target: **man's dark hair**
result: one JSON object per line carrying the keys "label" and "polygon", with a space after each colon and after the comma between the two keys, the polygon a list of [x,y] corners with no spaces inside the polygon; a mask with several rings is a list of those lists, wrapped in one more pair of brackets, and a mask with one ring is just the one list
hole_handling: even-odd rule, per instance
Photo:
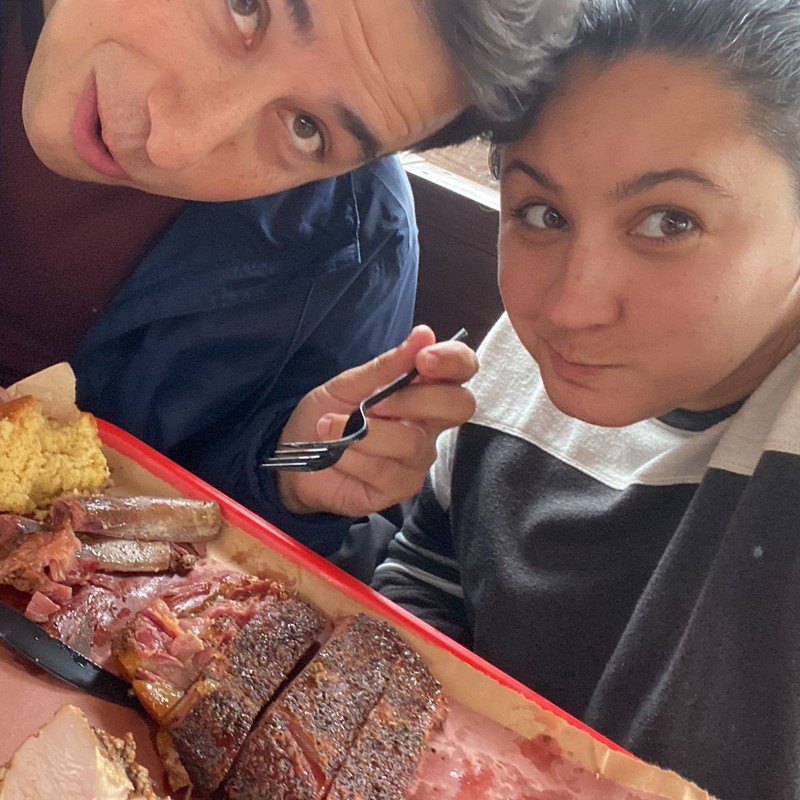
{"label": "man's dark hair", "polygon": [[573,35],[580,0],[417,0],[424,4],[451,56],[458,65],[472,98],[472,105],[451,123],[416,146],[418,150],[458,143],[518,119],[531,104],[533,98],[551,77],[553,57],[568,45]]}
{"label": "man's dark hair", "polygon": [[[661,53],[683,61],[697,60],[716,72],[724,83],[742,94],[748,104],[748,121],[753,131],[786,160],[800,187],[800,0],[630,0],[584,0],[573,44],[555,60],[558,71],[576,54],[586,54],[597,58],[600,69],[631,53]],[[509,125],[496,127],[491,137],[497,144],[512,141],[522,135],[534,121],[537,110],[546,99],[546,92],[539,92],[527,116]],[[497,165],[496,147],[492,159],[495,170]]]}

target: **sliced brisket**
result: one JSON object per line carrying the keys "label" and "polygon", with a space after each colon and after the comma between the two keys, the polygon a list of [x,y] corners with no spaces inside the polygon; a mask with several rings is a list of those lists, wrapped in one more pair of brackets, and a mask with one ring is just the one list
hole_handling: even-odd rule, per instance
{"label": "sliced brisket", "polygon": [[444,723],[446,708],[440,685],[429,672],[417,654],[408,648],[404,648],[392,667],[392,672],[383,695],[371,712],[356,741],[345,759],[326,796],[327,800],[402,800],[414,774],[430,734]]}
{"label": "sliced brisket", "polygon": [[193,784],[195,797],[210,797],[225,777],[263,706],[271,699],[309,649],[315,645],[326,624],[325,618],[308,604],[295,599],[279,600],[264,603],[252,620],[246,624],[222,654],[210,662],[201,676],[170,714],[168,728],[173,744]]}
{"label": "sliced brisket", "polygon": [[230,800],[315,800],[323,797],[370,713],[382,694],[394,662],[403,648],[401,640],[388,625],[361,614],[340,624],[320,651],[267,711],[247,739],[219,795]]}

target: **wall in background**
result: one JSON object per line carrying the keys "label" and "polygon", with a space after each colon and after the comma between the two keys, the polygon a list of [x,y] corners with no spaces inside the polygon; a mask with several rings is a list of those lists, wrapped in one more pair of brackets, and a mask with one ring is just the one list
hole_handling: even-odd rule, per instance
{"label": "wall in background", "polygon": [[420,271],[415,321],[431,325],[440,338],[448,338],[462,326],[468,330],[470,344],[476,346],[503,310],[497,286],[496,270],[498,222],[497,192],[453,185],[453,179],[430,173],[428,169],[406,164],[415,197],[417,218],[420,234]]}

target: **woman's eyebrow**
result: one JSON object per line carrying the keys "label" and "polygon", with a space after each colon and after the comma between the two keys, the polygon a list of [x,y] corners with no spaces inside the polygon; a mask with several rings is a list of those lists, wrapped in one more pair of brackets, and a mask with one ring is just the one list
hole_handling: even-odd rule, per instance
{"label": "woman's eyebrow", "polygon": [[310,7],[307,0],[285,0],[287,10],[293,21],[296,33],[307,39],[313,32],[313,19]]}
{"label": "woman's eyebrow", "polygon": [[501,179],[505,177],[510,173],[516,171],[522,172],[536,182],[543,188],[548,191],[558,194],[562,191],[562,186],[544,172],[519,159],[515,159],[508,163],[503,170],[501,175]]}
{"label": "woman's eyebrow", "polygon": [[[730,193],[707,176],[695,170],[688,168],[671,168],[673,169],[646,172],[629,180],[620,182],[614,190],[608,196],[615,200],[622,200],[650,189],[660,184],[675,181],[690,182],[710,190],[722,197],[731,198]],[[545,172],[523,161],[518,159],[510,162],[502,172],[501,178],[514,171],[522,172],[548,191],[558,194],[562,191],[562,187]]]}
{"label": "woman's eyebrow", "polygon": [[632,179],[619,183],[611,194],[612,199],[622,200],[645,191],[663,183],[674,181],[690,182],[710,190],[723,197],[731,197],[729,193],[707,176],[695,170],[688,168],[671,168],[673,169],[646,172]]}

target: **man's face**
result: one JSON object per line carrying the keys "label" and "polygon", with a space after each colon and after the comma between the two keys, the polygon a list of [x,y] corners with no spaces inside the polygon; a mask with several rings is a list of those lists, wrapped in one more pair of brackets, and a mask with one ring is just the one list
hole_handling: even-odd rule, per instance
{"label": "man's face", "polygon": [[267,194],[327,176],[344,173],[380,154],[396,151],[427,136],[457,115],[468,101],[455,66],[417,0],[57,0],[45,23],[26,84],[23,113],[27,133],[37,154],[50,168],[75,179],[127,185],[155,193],[193,199],[226,200]]}
{"label": "man's face", "polygon": [[800,338],[800,225],[791,172],[782,159],[751,130],[743,98],[702,65],[661,56],[627,56],[605,69],[588,59],[575,61],[559,90],[549,99],[531,131],[502,153],[500,268],[500,288],[514,328],[541,368],[545,388],[556,406],[568,414],[598,425],[624,425],[680,407],[699,411],[720,407],[749,395]]}

